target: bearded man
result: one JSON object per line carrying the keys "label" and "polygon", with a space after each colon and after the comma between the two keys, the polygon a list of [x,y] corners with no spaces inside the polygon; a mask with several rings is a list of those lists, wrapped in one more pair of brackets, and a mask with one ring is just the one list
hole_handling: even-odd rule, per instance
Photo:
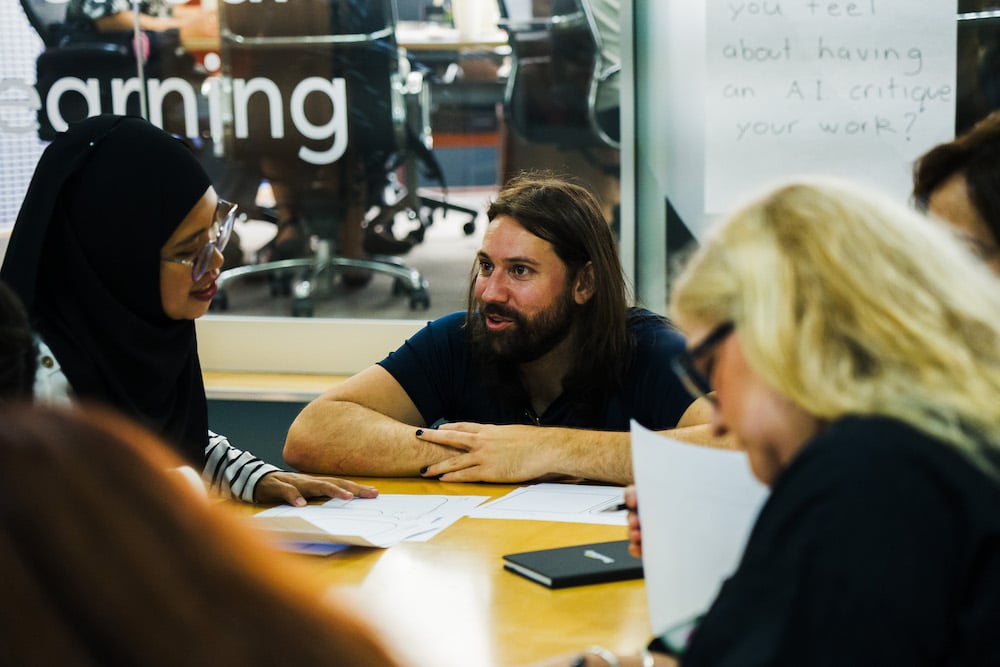
{"label": "bearded man", "polygon": [[685,350],[684,338],[659,315],[629,305],[628,289],[612,234],[593,195],[586,189],[549,175],[530,174],[511,181],[486,211],[489,219],[470,284],[467,311],[449,314],[429,323],[386,358],[310,402],[290,426],[283,457],[291,466],[304,471],[358,475],[431,477],[450,482],[508,482],[578,479],[624,484],[632,482],[629,420],[695,443],[711,438],[704,419],[708,406],[695,403],[671,370],[671,359]]}

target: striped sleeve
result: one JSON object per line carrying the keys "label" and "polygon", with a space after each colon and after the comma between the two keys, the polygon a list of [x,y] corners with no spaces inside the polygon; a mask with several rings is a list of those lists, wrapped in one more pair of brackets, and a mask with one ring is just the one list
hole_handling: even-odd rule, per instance
{"label": "striped sleeve", "polygon": [[227,498],[234,497],[252,504],[257,483],[268,473],[280,471],[278,467],[267,463],[247,451],[240,450],[232,445],[226,437],[215,433],[209,430],[206,451],[206,463],[201,477],[212,492]]}

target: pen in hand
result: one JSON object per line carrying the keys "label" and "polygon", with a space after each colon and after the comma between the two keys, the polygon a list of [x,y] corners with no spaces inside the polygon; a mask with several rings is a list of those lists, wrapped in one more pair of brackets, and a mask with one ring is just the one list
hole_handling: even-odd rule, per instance
{"label": "pen in hand", "polygon": [[626,510],[630,509],[626,503],[623,502],[616,505],[606,508],[601,511],[605,512],[612,512]]}

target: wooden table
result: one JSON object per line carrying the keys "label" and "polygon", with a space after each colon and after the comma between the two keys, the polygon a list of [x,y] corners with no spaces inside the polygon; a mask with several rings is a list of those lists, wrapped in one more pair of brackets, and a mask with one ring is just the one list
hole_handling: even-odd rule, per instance
{"label": "wooden table", "polygon": [[[650,638],[644,581],[638,580],[552,590],[503,569],[501,557],[507,553],[625,538],[625,527],[553,522],[464,518],[427,542],[404,542],[387,549],[352,548],[328,557],[306,557],[319,585],[347,585],[375,617],[428,665],[464,667],[521,665],[597,643],[619,652],[632,653]],[[385,493],[425,493],[500,497],[517,487],[508,485],[439,483],[430,479],[358,479],[372,484]]]}

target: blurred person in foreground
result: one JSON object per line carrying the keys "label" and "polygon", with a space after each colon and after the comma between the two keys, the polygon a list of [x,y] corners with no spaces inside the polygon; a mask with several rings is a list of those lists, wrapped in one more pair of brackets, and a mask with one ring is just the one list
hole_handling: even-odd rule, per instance
{"label": "blurred person in foreground", "polygon": [[[787,184],[748,204],[711,233],[677,280],[671,311],[690,343],[675,365],[693,394],[713,400],[715,434],[732,434],[747,453],[754,475],[772,488],[737,568],[687,639],[664,634],[634,656],[618,656],[603,648],[550,660],[546,665],[604,666],[665,665],[1000,665],[1000,596],[1000,387],[1000,283],[948,229],[879,195],[840,182],[819,180]],[[634,552],[641,553],[639,518],[632,511],[630,531]]]}
{"label": "blurred person in foreground", "polygon": [[100,407],[83,410],[24,404],[0,407],[0,468],[5,480],[0,486],[0,569],[4,574],[4,621],[0,623],[0,664],[190,666],[316,665],[387,666],[402,664],[355,609],[336,599],[333,591],[315,586],[300,561],[280,552],[223,506],[207,503],[202,490],[180,475],[167,472],[182,463],[154,434]]}

